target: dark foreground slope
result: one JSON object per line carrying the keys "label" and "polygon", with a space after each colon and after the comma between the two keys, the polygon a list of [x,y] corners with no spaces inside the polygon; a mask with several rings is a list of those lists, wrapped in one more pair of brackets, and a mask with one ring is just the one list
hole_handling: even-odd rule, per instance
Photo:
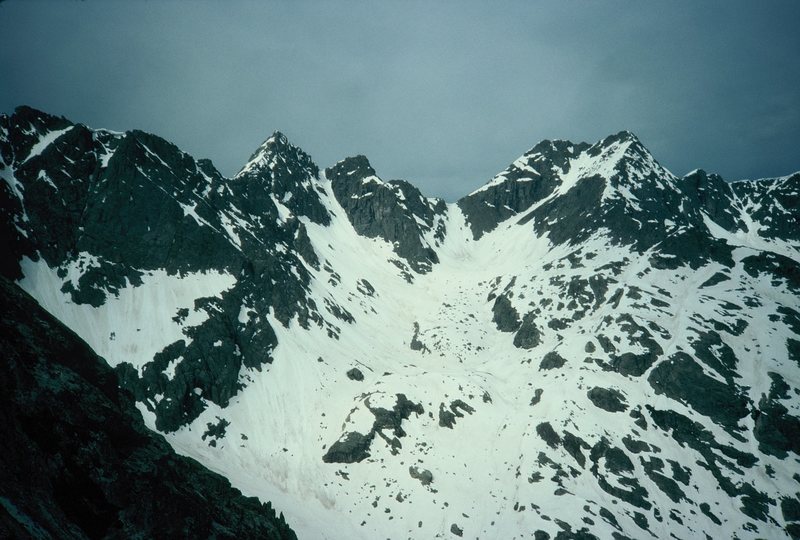
{"label": "dark foreground slope", "polygon": [[115,373],[81,340],[37,305],[31,297],[0,276],[0,424],[3,436],[0,440],[0,538],[255,538],[288,539],[297,537],[269,505],[244,496],[222,477],[205,469],[194,460],[176,455],[162,437],[146,429],[131,397],[119,388]]}

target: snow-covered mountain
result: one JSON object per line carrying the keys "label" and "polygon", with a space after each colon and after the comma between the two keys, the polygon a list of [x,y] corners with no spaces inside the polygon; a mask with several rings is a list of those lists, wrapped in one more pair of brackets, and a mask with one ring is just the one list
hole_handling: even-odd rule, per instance
{"label": "snow-covered mountain", "polygon": [[479,189],[453,204],[423,196],[410,182],[382,180],[363,155],[346,159],[324,170],[279,132],[266,140],[234,178],[224,178],[208,160],[196,160],[153,134],[96,130],[25,107],[0,118],[0,234],[7,249],[0,268],[114,365],[123,385],[133,392],[147,424],[163,433],[176,450],[223,474],[241,491],[271,501],[301,538],[763,538],[800,537],[800,176],[731,183],[699,169],[680,179],[661,166],[634,135],[624,131],[593,144],[543,140]]}

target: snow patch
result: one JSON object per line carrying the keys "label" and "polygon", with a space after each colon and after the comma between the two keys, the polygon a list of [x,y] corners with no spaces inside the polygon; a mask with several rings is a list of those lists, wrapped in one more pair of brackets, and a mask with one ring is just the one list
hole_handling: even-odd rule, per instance
{"label": "snow patch", "polygon": [[[96,308],[86,304],[75,304],[69,295],[60,291],[65,281],[76,280],[82,272],[79,265],[71,265],[65,279],[59,278],[55,269],[49,267],[43,259],[36,261],[24,258],[21,265],[24,277],[18,284],[59,320],[69,321],[70,327],[100,355],[113,365],[128,362],[138,369],[152,360],[154,355],[168,345],[180,339],[187,339],[183,332],[184,328],[198,325],[208,318],[207,312],[194,309],[194,301],[199,298],[217,296],[235,284],[235,277],[216,272],[169,275],[162,270],[149,272],[142,277],[143,284],[137,287],[129,286],[120,290],[118,295],[108,295],[104,304]],[[181,307],[189,310],[185,320],[180,323],[173,319]],[[94,261],[87,258],[85,264],[91,265]]]}

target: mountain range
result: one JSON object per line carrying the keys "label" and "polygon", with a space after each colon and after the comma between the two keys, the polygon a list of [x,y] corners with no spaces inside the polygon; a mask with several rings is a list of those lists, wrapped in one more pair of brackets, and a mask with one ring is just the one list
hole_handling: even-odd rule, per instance
{"label": "mountain range", "polygon": [[[0,235],[5,248],[0,270],[112,366],[122,392],[131,396],[147,427],[162,434],[175,451],[226,477],[240,492],[272,503],[300,538],[800,538],[800,175],[730,182],[700,169],[679,178],[660,165],[635,135],[625,130],[592,144],[542,140],[480,188],[453,203],[427,197],[408,181],[382,179],[363,155],[347,158],[325,169],[278,131],[268,138],[234,177],[226,178],[207,160],[194,158],[154,134],[93,129],[25,106],[0,117]],[[3,292],[18,305],[14,284]]]}

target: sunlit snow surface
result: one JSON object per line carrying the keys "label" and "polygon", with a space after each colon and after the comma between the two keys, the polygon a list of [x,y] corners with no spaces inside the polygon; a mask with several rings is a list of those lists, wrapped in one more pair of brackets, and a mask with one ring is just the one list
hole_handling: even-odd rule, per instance
{"label": "sunlit snow surface", "polygon": [[[113,366],[126,361],[138,369],[166,346],[180,339],[187,339],[181,329],[201,324],[209,315],[201,310],[195,310],[194,301],[202,297],[216,296],[236,282],[232,276],[213,272],[171,276],[163,271],[152,271],[145,274],[139,287],[129,286],[120,290],[118,295],[109,295],[104,304],[98,307],[74,303],[68,294],[61,292],[62,284],[79,275],[85,264],[91,264],[91,256],[82,254],[64,279],[59,278],[55,269],[49,268],[42,258],[35,262],[25,258],[22,267],[25,278],[18,284],[32,295],[45,309],[62,321],[69,321],[70,328]],[[172,318],[178,310],[184,308],[188,310],[188,316],[180,323]]]}
{"label": "sunlit snow surface", "polygon": [[[302,218],[321,266],[311,271],[310,298],[321,307],[328,297],[351,313],[356,322],[342,325],[338,340],[314,324],[305,330],[294,320],[286,328],[269,313],[257,314],[274,328],[278,341],[271,364],[239,374],[244,386],[224,410],[212,402],[194,423],[166,436],[176,449],[228,477],[241,491],[272,502],[302,538],[451,538],[454,523],[466,538],[530,538],[537,529],[555,536],[562,528],[553,520],[569,518],[574,531],[585,525],[601,539],[618,532],[634,537],[650,536],[635,522],[640,511],[654,537],[694,538],[702,531],[716,531],[720,537],[781,537],[783,525],[760,523],[761,532],[746,529],[752,519],[740,512],[741,501],[724,493],[698,453],[651,425],[641,429],[627,413],[610,413],[594,406],[586,394],[594,386],[619,390],[631,408],[672,409],[698,422],[722,444],[760,456],[756,466],[741,467],[733,482],[750,481],[775,499],[797,490],[789,474],[770,475],[767,470],[799,469],[792,453],[784,461],[759,453],[751,436],[740,440],[686,404],[656,393],[646,379],[658,362],[639,378],[601,369],[588,350],[602,350],[597,336],[602,333],[620,352],[643,353],[616,321],[619,314],[631,313],[640,325],[663,330],[651,334],[663,351],[659,361],[690,347],[713,321],[743,319],[747,324],[741,335],[722,334],[739,361],[737,383],[755,404],[770,388],[769,370],[798,387],[797,369],[786,357],[787,326],[772,317],[779,305],[796,306],[797,298],[784,284],[712,262],[698,269],[659,270],[651,267],[649,256],[612,244],[601,229],[580,246],[580,265],[567,260],[577,246],[554,246],[514,216],[475,241],[458,205],[447,205],[445,240],[426,239],[436,250],[440,262],[409,283],[389,260],[397,257],[389,243],[357,235],[323,176],[318,185],[322,202],[334,217],[327,227]],[[162,271],[146,272],[139,287],[126,286],[98,307],[74,304],[60,288],[94,263],[90,254],[82,254],[59,275],[42,261],[23,260],[21,286],[114,365],[127,361],[139,369],[168,344],[186,337],[184,329],[200,324],[209,314],[194,308],[196,299],[217,296],[235,284],[235,276],[215,272],[168,275]],[[375,420],[368,407],[392,409],[398,393],[423,406],[425,413],[404,420],[397,454],[381,436],[374,437],[367,460],[351,464],[322,462],[327,448],[350,432],[367,433]],[[557,433],[571,432],[592,446],[604,437],[613,447],[626,448],[623,438],[633,435],[651,449],[643,453],[628,452],[636,473],[609,474],[603,457],[594,472],[585,447],[583,466],[561,446],[550,447],[535,429],[547,421]],[[529,351],[513,346],[513,333],[500,332],[493,321],[492,298],[509,291],[508,299],[521,315],[538,308],[543,341]],[[750,225],[747,233],[729,233],[707,218],[710,233],[736,247],[735,262],[764,249],[798,260],[798,245],[760,237],[743,203],[741,219]],[[606,302],[581,314],[564,299],[566,285],[573,276],[588,279],[596,275],[612,276],[606,298],[620,294],[617,305]],[[611,176],[628,143],[619,143],[595,160],[579,155],[550,199],[566,193],[588,175]],[[673,501],[641,469],[653,455],[663,461],[665,476],[677,466],[688,479],[679,486],[687,496]],[[599,487],[598,476],[617,488],[626,476],[637,477],[652,507],[644,509],[624,503]],[[459,399],[475,410],[457,418],[452,429],[440,425],[439,412]],[[226,435],[211,446],[203,433],[222,418],[229,422]],[[559,369],[540,369],[541,358],[553,350],[568,361]],[[603,192],[603,198],[625,198],[635,210],[638,200],[625,186]],[[433,482],[426,486],[410,475],[410,467],[431,471]],[[231,223],[239,218],[233,212],[223,223],[230,242],[241,245]],[[696,506],[702,501],[725,522],[718,526]],[[565,329],[548,328],[547,322],[561,318],[576,319]],[[272,165],[257,154],[242,171]],[[703,285],[720,271],[730,278],[712,285]],[[280,201],[274,200],[283,221],[292,214]],[[358,367],[365,380],[350,380],[346,372]],[[747,415],[739,424],[752,433],[753,420]],[[601,508],[615,515],[617,526],[600,515]],[[179,322],[172,317],[184,307],[190,314]],[[415,329],[424,349],[412,350]],[[146,421],[154,427],[154,416],[141,406]],[[743,310],[744,295],[759,300]],[[716,371],[703,367],[708,377],[721,379]],[[192,206],[183,210],[202,224]],[[797,400],[785,403],[798,415]],[[326,266],[341,277],[333,282]],[[488,187],[504,182],[499,175]],[[364,280],[375,290],[366,293]]]}

